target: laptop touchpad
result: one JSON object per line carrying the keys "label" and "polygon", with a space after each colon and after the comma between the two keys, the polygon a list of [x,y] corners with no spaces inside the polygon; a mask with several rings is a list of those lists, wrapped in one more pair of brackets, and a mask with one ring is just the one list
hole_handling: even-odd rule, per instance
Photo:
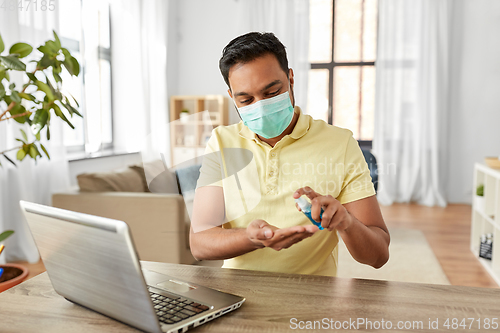
{"label": "laptop touchpad", "polygon": [[175,280],[171,279],[157,284],[157,286],[158,286],[167,291],[171,291],[183,293],[196,289],[196,286],[191,285],[185,282]]}

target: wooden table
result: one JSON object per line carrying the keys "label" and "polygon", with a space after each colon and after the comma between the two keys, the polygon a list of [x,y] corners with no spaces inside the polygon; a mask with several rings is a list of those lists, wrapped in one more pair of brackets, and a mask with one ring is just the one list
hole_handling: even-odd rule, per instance
{"label": "wooden table", "polygon": [[[159,272],[242,296],[247,299],[241,308],[197,328],[191,332],[280,332],[303,331],[316,321],[316,328],[324,327],[321,331],[332,331],[342,325],[338,331],[370,329],[370,324],[373,331],[386,331],[390,324],[393,332],[398,330],[397,325],[413,327],[412,331],[429,332],[429,322],[438,324],[438,329],[431,331],[480,332],[499,332],[500,328],[492,329],[500,318],[500,289],[493,289],[338,278],[273,273],[148,262],[141,262],[144,268]],[[54,292],[46,272],[0,294],[0,332],[138,332],[133,328],[69,302]],[[457,318],[456,325],[460,325],[463,318],[466,327],[458,326],[454,329],[453,318]],[[490,322],[490,330],[484,327],[486,322]],[[448,318],[449,330],[445,325]]]}

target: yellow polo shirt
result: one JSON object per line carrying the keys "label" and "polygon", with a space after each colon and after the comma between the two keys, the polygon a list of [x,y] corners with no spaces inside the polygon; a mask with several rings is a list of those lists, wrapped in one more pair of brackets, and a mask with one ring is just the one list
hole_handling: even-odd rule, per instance
{"label": "yellow polo shirt", "polygon": [[[368,167],[357,142],[353,137],[351,131],[330,125],[303,113],[299,107],[295,107],[294,112],[300,115],[292,133],[284,137],[272,147],[261,140],[241,122],[237,124],[215,128],[207,145],[201,168],[197,186],[223,186],[226,220],[223,228],[246,228],[252,220],[261,219],[279,228],[312,224],[305,215],[296,209],[293,194],[300,187],[309,186],[318,193],[325,195],[330,194],[343,204],[365,198],[375,194]],[[225,260],[223,267],[278,272],[336,276],[338,257],[338,236],[336,231],[321,230],[311,237],[280,251],[276,251],[270,248],[259,249],[234,258]]]}

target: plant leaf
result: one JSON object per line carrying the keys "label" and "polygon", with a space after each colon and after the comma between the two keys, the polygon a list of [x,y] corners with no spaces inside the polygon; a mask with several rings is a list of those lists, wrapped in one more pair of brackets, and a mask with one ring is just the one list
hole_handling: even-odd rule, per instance
{"label": "plant leaf", "polygon": [[7,55],[9,56],[0,56],[0,61],[3,65],[9,69],[21,71],[25,71],[26,69],[26,65],[20,60],[16,57],[12,55]]}
{"label": "plant leaf", "polygon": [[15,166],[17,167],[16,163],[5,154],[2,155],[11,163]]}
{"label": "plant leaf", "polygon": [[41,140],[40,132],[39,132],[35,134],[36,140],[39,141]]}
{"label": "plant leaf", "polygon": [[[75,97],[71,94],[70,95],[77,106],[77,107],[81,107],[80,106],[78,102]],[[69,104],[69,101],[68,102]]]}
{"label": "plant leaf", "polygon": [[53,104],[52,107],[53,108],[56,115],[62,119],[73,129],[74,129],[74,127],[61,110],[57,104]]}
{"label": "plant leaf", "polygon": [[16,102],[17,103],[21,103],[21,99],[17,91],[13,90],[11,93],[11,96],[12,100]]}
{"label": "plant leaf", "polygon": [[50,156],[43,144],[40,143],[40,145],[43,151],[49,160],[50,160]]}
{"label": "plant leaf", "polygon": [[62,47],[62,51],[65,58],[63,62],[63,64],[71,75],[78,76],[80,71],[80,66],[77,60],[70,53],[67,49],[63,48]]}
{"label": "plant leaf", "polygon": [[59,74],[53,71],[53,76],[56,82],[60,82],[58,83],[62,82],[62,79]]}
{"label": "plant leaf", "polygon": [[45,45],[48,46],[51,51],[53,51],[53,54],[55,54],[59,52],[60,48],[60,46],[58,46],[56,41],[49,40],[47,41],[46,41]]}
{"label": "plant leaf", "polygon": [[60,74],[62,71],[62,62],[58,60],[57,61],[57,57],[54,65],[52,69],[52,72],[55,73]]}
{"label": "plant leaf", "polygon": [[43,109],[40,109],[36,111],[36,112],[32,122],[31,129],[33,133],[38,134],[45,126],[48,118],[48,114],[47,110]]}
{"label": "plant leaf", "polygon": [[72,63],[73,71],[75,72],[71,73],[75,76],[78,76],[80,72],[80,67],[79,63],[76,58],[72,57],[71,56],[70,60]]}
{"label": "plant leaf", "polygon": [[45,44],[39,47],[38,48],[39,51],[50,57],[53,57],[60,49],[60,47],[58,47],[57,42],[52,40],[49,40],[45,42]]}
{"label": "plant leaf", "polygon": [[39,89],[37,90],[43,91],[46,95],[50,102],[54,100],[54,96],[51,89],[50,88],[47,84],[41,81],[36,81],[35,83]]}
{"label": "plant leaf", "polygon": [[55,89],[51,82],[47,76],[47,84],[49,87],[54,97],[54,99],[58,100],[62,99],[62,95],[59,90]]}
{"label": "plant leaf", "polygon": [[20,129],[20,130],[25,141],[28,141],[28,139],[27,135],[23,129]]}
{"label": "plant leaf", "polygon": [[47,131],[46,136],[47,140],[50,140],[50,129],[48,125],[47,127]]}
{"label": "plant leaf", "polygon": [[3,232],[0,235],[0,242],[4,241],[6,239],[11,236],[14,232],[13,230],[7,230]]}
{"label": "plant leaf", "polygon": [[30,144],[29,147],[29,154],[35,161],[36,159],[36,158],[39,154],[37,150],[35,145],[34,144]]}
{"label": "plant leaf", "polygon": [[34,81],[32,82],[37,82],[38,80],[34,74],[30,73],[26,73],[30,80]]}
{"label": "plant leaf", "polygon": [[19,96],[20,97],[24,99],[32,101],[36,101],[36,99],[33,95],[22,92],[18,93]]}
{"label": "plant leaf", "polygon": [[55,40],[56,45],[59,50],[61,47],[61,43],[59,38],[56,32],[53,29],[53,33]]}
{"label": "plant leaf", "polygon": [[[17,103],[16,104],[9,112],[12,116],[26,112],[26,109],[21,105]],[[15,121],[19,123],[24,124],[26,121],[27,116],[24,116],[20,117],[14,118]]]}
{"label": "plant leaf", "polygon": [[79,111],[71,105],[68,99],[66,97],[65,102],[60,101],[64,108],[65,108],[69,111],[71,115],[74,113],[78,115],[79,117],[83,118],[83,117]]}
{"label": "plant leaf", "polygon": [[45,69],[49,67],[54,65],[56,61],[50,56],[46,54],[40,59],[40,60],[37,65],[37,67],[39,67]]}
{"label": "plant leaf", "polygon": [[12,46],[9,51],[10,54],[19,54],[19,58],[23,58],[27,56],[32,52],[33,48],[31,45],[24,43],[17,43],[13,45]]}
{"label": "plant leaf", "polygon": [[73,64],[68,60],[70,59],[65,59],[67,60],[64,60],[63,64],[64,66],[71,75],[73,75],[74,71]]}
{"label": "plant leaf", "polygon": [[37,48],[37,49],[45,55],[50,55],[48,56],[52,55],[53,52],[50,49],[50,48],[45,45],[43,45]]}
{"label": "plant leaf", "polygon": [[0,54],[4,51],[5,47],[3,40],[0,34]]}
{"label": "plant leaf", "polygon": [[67,58],[71,57],[71,55],[69,51],[65,48],[61,48],[63,54],[65,58]]}
{"label": "plant leaf", "polygon": [[17,157],[16,155],[17,160],[21,161],[25,158],[26,154],[25,150],[23,149],[25,148],[21,148],[17,153]]}
{"label": "plant leaf", "polygon": [[0,100],[3,99],[4,95],[5,97],[6,92],[4,87],[0,79]]}

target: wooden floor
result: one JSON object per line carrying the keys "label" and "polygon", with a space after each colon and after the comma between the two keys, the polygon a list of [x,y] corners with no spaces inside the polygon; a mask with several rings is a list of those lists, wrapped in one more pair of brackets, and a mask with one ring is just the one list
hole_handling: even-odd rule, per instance
{"label": "wooden floor", "polygon": [[402,227],[421,230],[425,236],[452,285],[483,287],[499,287],[472,253],[470,247],[471,206],[462,204],[450,204],[446,208],[434,207],[427,207],[414,204],[396,204],[381,207],[386,224],[389,228]]}
{"label": "wooden floor", "polygon": [[[382,213],[389,228],[401,227],[420,230],[423,232],[452,285],[483,287],[494,287],[499,287],[475,257],[470,250],[471,205],[451,204],[445,208],[435,207],[427,207],[414,204],[395,204],[391,206],[382,206]],[[27,264],[30,270],[29,279],[45,271],[44,264],[40,262],[36,264]]]}

